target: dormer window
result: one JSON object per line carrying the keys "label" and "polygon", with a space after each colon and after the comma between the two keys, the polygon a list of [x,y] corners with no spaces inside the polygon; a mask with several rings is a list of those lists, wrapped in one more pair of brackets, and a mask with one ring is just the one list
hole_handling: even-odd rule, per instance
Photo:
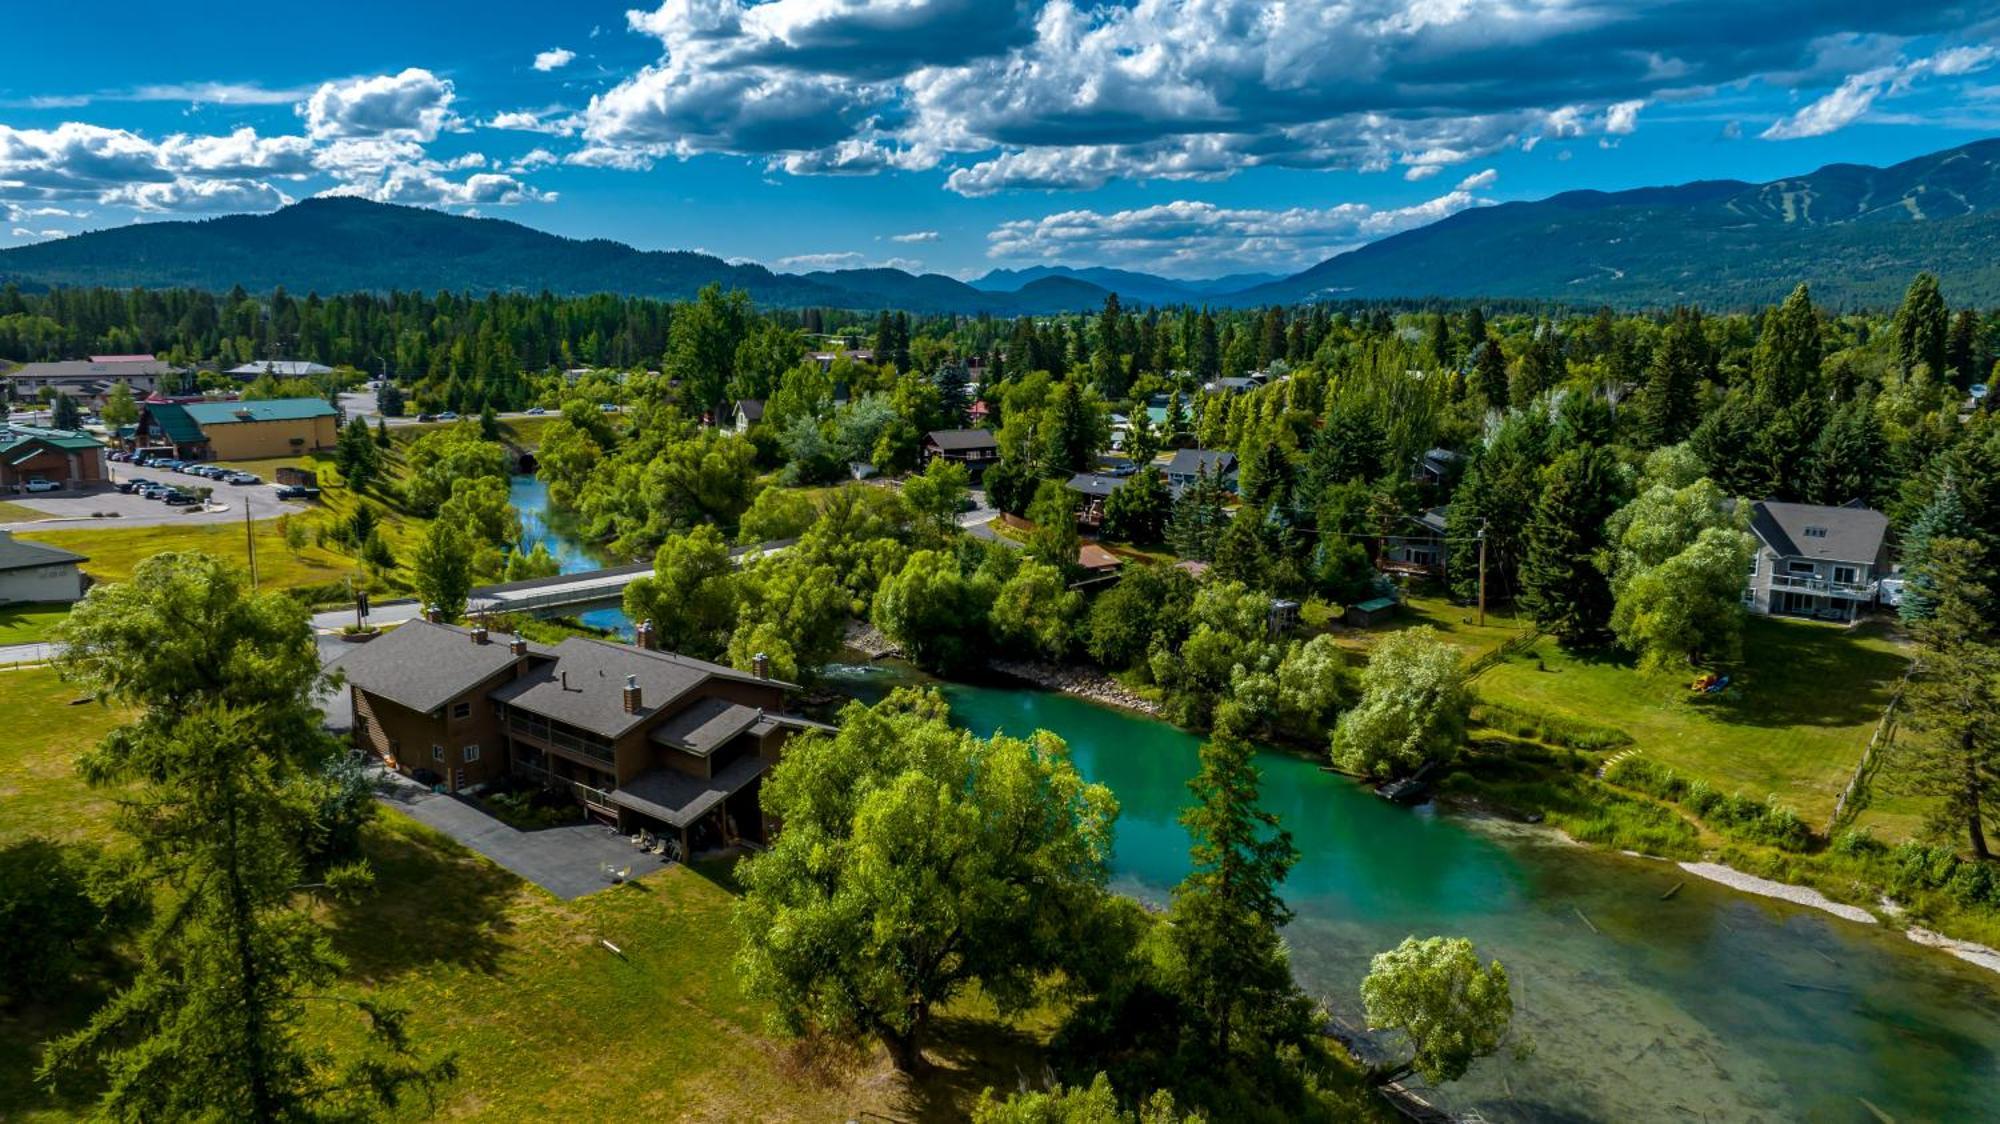
{"label": "dormer window", "polygon": [[1828,533],[1828,529],[1824,527],[1812,526],[1807,526],[1804,530],[1805,537],[1823,539],[1827,537]]}

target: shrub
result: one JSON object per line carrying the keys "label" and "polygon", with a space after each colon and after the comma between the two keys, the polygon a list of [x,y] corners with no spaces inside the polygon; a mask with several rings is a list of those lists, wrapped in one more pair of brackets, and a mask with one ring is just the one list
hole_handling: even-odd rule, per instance
{"label": "shrub", "polygon": [[1533,711],[1511,705],[1482,700],[1472,710],[1471,717],[1474,722],[1516,737],[1536,740],[1555,746],[1591,752],[1610,750],[1632,744],[1634,739],[1625,731],[1576,719]]}

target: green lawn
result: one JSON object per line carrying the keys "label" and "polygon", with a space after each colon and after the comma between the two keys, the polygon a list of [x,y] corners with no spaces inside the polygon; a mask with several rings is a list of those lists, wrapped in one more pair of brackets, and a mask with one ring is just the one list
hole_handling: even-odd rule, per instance
{"label": "green lawn", "polygon": [[[377,874],[376,892],[359,902],[322,909],[335,946],[350,961],[350,987],[410,1008],[409,1033],[423,1051],[455,1054],[461,1074],[442,1094],[437,1114],[457,1119],[561,1119],[802,1120],[962,1118],[980,1089],[1042,1072],[1048,1015],[1002,1023],[975,997],[940,1016],[931,1056],[938,1069],[911,1088],[878,1061],[816,1054],[767,1030],[765,1009],[741,994],[730,967],[736,941],[729,921],[734,897],[727,865],[662,869],[632,884],[564,903],[397,812],[384,810],[364,832],[364,849]],[[74,775],[74,759],[116,722],[117,714],[94,703],[71,705],[75,692],[46,669],[0,673],[0,704],[9,736],[0,740],[0,846],[30,835],[111,841],[108,797],[85,787]],[[0,1121],[81,1120],[89,1104],[54,1099],[31,1080],[42,1042],[80,1024],[103,996],[83,986],[51,1005],[0,1010]],[[319,1031],[335,1044],[360,1032],[347,1013],[327,1013]]]}
{"label": "green lawn", "polygon": [[[247,568],[249,552],[244,526],[238,522],[20,533],[20,539],[46,543],[89,556],[84,570],[99,581],[127,580],[141,561],[161,552],[196,550],[220,556]],[[260,587],[267,589],[316,585],[340,581],[357,570],[354,560],[308,543],[295,554],[288,549],[275,519],[253,523]]]}
{"label": "green lawn", "polygon": [[[1690,693],[1687,673],[1643,673],[1623,659],[1570,655],[1549,639],[1488,669],[1475,685],[1480,696],[1510,706],[1625,730],[1640,751],[1690,777],[1704,779],[1722,792],[1740,792],[1758,800],[1774,792],[1817,830],[1825,824],[1908,662],[1904,649],[1877,624],[1850,631],[1806,622],[1750,617],[1745,622],[1742,665],[1732,670],[1736,685],[1723,698]],[[1915,827],[1921,809],[1910,799],[1879,792],[1861,821],[1886,838],[1903,838]]]}
{"label": "green lawn", "polygon": [[0,604],[0,645],[31,643],[46,640],[53,627],[67,617],[68,606],[64,604]]}
{"label": "green lawn", "polygon": [[7,501],[0,501],[0,523],[12,523],[34,521],[50,518],[47,513],[20,504]]}

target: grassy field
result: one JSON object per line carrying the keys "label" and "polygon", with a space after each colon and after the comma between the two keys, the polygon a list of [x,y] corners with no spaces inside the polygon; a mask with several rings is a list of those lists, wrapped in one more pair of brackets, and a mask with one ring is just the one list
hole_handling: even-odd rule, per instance
{"label": "grassy field", "polygon": [[[1480,696],[1525,710],[1624,730],[1641,752],[1691,778],[1702,778],[1724,793],[1738,792],[1760,800],[1773,792],[1816,829],[1824,826],[1908,662],[1906,651],[1877,624],[1851,631],[1805,622],[1749,617],[1745,622],[1742,665],[1731,670],[1736,684],[1721,698],[1688,691],[1689,674],[1643,673],[1625,659],[1567,653],[1549,639],[1488,669],[1475,685]],[[1860,821],[1884,838],[1904,838],[1915,828],[1922,809],[1908,798],[1881,792]]]}
{"label": "grassy field", "polygon": [[[764,1008],[741,994],[730,966],[736,943],[729,921],[734,895],[728,865],[664,869],[635,883],[564,903],[401,814],[384,810],[364,832],[364,849],[376,872],[378,890],[359,902],[322,908],[335,947],[350,961],[352,987],[411,1009],[410,1034],[423,1051],[454,1053],[462,1073],[442,1094],[437,1114],[452,1119],[602,1119],[610,1116],[694,1120],[938,1119],[963,1116],[980,1089],[1040,1074],[1049,1015],[1002,1022],[975,997],[941,1016],[930,1055],[938,1068],[913,1087],[892,1075],[882,1061],[813,1050],[767,1031]],[[109,800],[74,777],[74,759],[120,717],[95,703],[72,705],[73,691],[46,669],[0,673],[0,707],[11,736],[0,740],[0,846],[33,834],[68,840],[110,841]],[[84,985],[50,1006],[0,1009],[0,1121],[52,1121],[84,1118],[88,1103],[55,1099],[31,1081],[41,1042],[80,1024],[104,993]],[[359,1031],[345,1016],[327,1015],[321,1030],[334,1043]]]}
{"label": "grassy field", "polygon": [[112,803],[106,794],[86,788],[75,775],[75,760],[120,721],[121,712],[89,700],[79,702],[77,690],[63,683],[51,668],[35,668],[0,672],[0,714],[4,714],[7,736],[0,739],[0,845],[34,834],[63,840],[104,839],[111,835],[106,817]]}
{"label": "grassy field", "polygon": [[7,501],[0,501],[0,523],[9,523],[37,521],[48,518],[47,513],[19,504]]}
{"label": "grassy field", "polygon": [[67,617],[68,606],[60,604],[0,604],[0,645],[31,643],[46,640],[52,628]]}
{"label": "grassy field", "polygon": [[[20,533],[19,538],[46,543],[89,556],[84,570],[99,581],[126,581],[141,561],[161,552],[199,550],[227,559],[247,568],[250,549],[243,525],[226,523]],[[308,543],[294,554],[286,545],[276,519],[253,523],[260,589],[288,588],[337,582],[356,571],[355,561],[340,554]]]}

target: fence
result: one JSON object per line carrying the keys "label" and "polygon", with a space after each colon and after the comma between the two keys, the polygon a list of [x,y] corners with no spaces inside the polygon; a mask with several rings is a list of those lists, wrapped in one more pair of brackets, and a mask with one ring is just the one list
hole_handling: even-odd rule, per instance
{"label": "fence", "polygon": [[1899,682],[1873,732],[1861,758],[1848,783],[1837,798],[1835,807],[1823,833],[1828,839],[1860,810],[1856,802],[1865,789],[1877,764],[1878,751],[1884,751],[1894,738],[1897,711],[1911,675],[1918,670],[1917,660],[1912,659]]}
{"label": "fence", "polygon": [[1475,680],[1489,668],[1526,649],[1541,639],[1544,634],[1538,629],[1531,629],[1498,645],[1474,659],[1466,668],[1466,683]]}

